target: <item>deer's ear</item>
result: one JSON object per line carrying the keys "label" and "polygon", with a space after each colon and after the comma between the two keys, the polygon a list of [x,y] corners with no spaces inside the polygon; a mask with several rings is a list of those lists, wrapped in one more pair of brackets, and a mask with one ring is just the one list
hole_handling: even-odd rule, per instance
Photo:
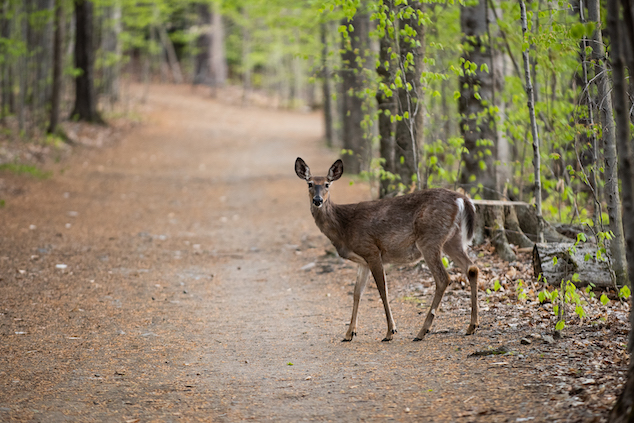
{"label": "deer's ear", "polygon": [[310,170],[308,166],[302,159],[298,157],[296,160],[295,165],[295,171],[297,175],[300,179],[306,180],[310,179],[311,175]]}
{"label": "deer's ear", "polygon": [[339,158],[331,167],[328,172],[327,179],[331,182],[338,180],[342,175],[343,173],[343,162]]}

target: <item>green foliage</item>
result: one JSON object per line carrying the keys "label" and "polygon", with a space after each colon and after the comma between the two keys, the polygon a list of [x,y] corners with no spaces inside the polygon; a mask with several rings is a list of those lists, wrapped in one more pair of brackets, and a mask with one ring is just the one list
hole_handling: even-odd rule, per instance
{"label": "green foliage", "polygon": [[39,179],[46,179],[53,174],[49,171],[43,171],[36,167],[35,166],[17,163],[6,163],[4,164],[0,164],[0,172],[3,171],[11,172],[20,175],[26,174]]}
{"label": "green foliage", "polygon": [[494,287],[493,287],[496,292],[501,289],[502,286],[501,285],[499,280],[497,279],[496,279],[492,282],[494,282]]}
{"label": "green foliage", "polygon": [[631,296],[631,293],[630,288],[626,285],[625,285],[619,289],[619,298],[626,300]]}
{"label": "green foliage", "polygon": [[444,255],[442,258],[442,262],[444,267],[447,268],[449,267],[449,261]]}

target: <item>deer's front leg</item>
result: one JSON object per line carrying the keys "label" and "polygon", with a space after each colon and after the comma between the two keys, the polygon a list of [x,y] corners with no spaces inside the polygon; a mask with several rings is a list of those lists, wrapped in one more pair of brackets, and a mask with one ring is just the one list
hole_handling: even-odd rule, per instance
{"label": "deer's front leg", "polygon": [[357,277],[354,289],[354,295],[352,315],[349,327],[347,333],[342,341],[347,342],[351,341],[356,334],[357,326],[357,316],[360,299],[363,293],[366,286],[369,274],[369,269],[366,265],[359,264],[357,273]]}
{"label": "deer's front leg", "polygon": [[383,265],[379,256],[377,259],[369,263],[369,266],[374,278],[383,303],[387,321],[387,332],[385,337],[382,341],[384,342],[391,341],[395,332],[397,332],[393,318],[389,304],[388,292]]}

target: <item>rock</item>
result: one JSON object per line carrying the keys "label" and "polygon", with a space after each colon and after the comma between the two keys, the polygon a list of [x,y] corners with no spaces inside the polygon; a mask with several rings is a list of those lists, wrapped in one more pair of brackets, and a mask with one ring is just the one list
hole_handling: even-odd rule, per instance
{"label": "rock", "polygon": [[491,347],[485,350],[478,350],[468,356],[479,356],[498,355],[505,354],[509,352],[508,348],[506,346],[502,345],[495,349]]}
{"label": "rock", "polygon": [[308,271],[317,265],[316,264],[315,262],[314,262],[310,262],[312,263],[309,263],[300,268],[300,270],[307,271]]}
{"label": "rock", "polygon": [[522,338],[520,341],[521,344],[524,345],[530,345],[531,343],[531,341],[527,338]]}
{"label": "rock", "polygon": [[542,335],[541,337],[544,342],[544,343],[549,344],[553,344],[555,343],[555,339],[550,335]]}

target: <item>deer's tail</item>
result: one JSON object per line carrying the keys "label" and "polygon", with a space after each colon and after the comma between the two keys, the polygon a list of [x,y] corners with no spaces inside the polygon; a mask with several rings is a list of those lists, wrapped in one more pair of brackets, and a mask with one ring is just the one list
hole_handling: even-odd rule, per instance
{"label": "deer's tail", "polygon": [[456,202],[459,210],[458,213],[458,220],[460,227],[460,233],[461,231],[463,249],[467,248],[473,238],[474,233],[476,212],[473,202],[468,197],[457,197]]}

